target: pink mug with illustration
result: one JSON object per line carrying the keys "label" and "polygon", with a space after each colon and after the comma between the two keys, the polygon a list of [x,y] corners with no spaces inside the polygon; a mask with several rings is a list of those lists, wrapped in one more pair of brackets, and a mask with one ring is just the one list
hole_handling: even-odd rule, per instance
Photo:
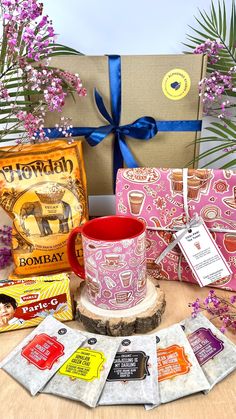
{"label": "pink mug with illustration", "polygon": [[[145,298],[146,292],[146,265],[145,242],[145,225],[139,220],[130,216],[107,216],[90,220],[83,225],[75,228],[69,236],[67,248],[69,261],[74,272],[80,277],[86,280],[87,294],[89,301],[98,307],[113,310],[125,309],[130,308],[138,304]],[[83,247],[84,261],[84,267],[80,265],[75,252],[75,243],[78,234],[81,234]]]}

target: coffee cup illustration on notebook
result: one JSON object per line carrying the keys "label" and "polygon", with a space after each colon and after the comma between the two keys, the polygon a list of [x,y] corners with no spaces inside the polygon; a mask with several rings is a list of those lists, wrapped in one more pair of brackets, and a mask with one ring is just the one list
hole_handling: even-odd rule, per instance
{"label": "coffee cup illustration on notebook", "polygon": [[224,245],[227,251],[232,253],[236,252],[236,234],[232,233],[228,233],[224,235]]}
{"label": "coffee cup illustration on notebook", "polygon": [[231,197],[225,198],[223,200],[227,206],[229,206],[231,208],[236,209],[236,185],[233,189],[233,195]]}
{"label": "coffee cup illustration on notebook", "polygon": [[131,214],[135,215],[139,215],[141,213],[143,206],[145,198],[145,196],[143,192],[141,191],[130,191],[128,195],[129,203]]}

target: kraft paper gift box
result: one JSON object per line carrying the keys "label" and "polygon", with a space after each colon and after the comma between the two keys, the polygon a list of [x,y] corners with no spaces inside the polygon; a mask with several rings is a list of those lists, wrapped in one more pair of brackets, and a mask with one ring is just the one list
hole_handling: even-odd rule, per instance
{"label": "kraft paper gift box", "polygon": [[[173,234],[171,230],[177,231],[177,229],[183,227],[185,218],[183,192],[183,169],[175,169],[139,168],[137,169],[120,169],[118,172],[116,190],[116,213],[123,215],[132,215],[144,221],[147,227],[146,251],[147,257],[147,266],[149,274],[156,278],[171,280],[178,280],[197,283],[188,264],[184,258],[177,244],[157,265],[155,261],[173,240]],[[207,226],[233,274],[213,283],[210,285],[236,291],[236,170],[188,169],[187,184],[187,194],[188,208],[190,219],[196,214],[201,217]],[[226,231],[215,231],[224,229]]]}
{"label": "kraft paper gift box", "polygon": [[[117,169],[123,166],[124,160],[126,167],[148,166],[183,167],[199,152],[195,141],[201,128],[202,109],[198,92],[198,83],[205,76],[206,60],[202,55],[194,55],[127,56],[77,56],[57,57],[52,59],[51,65],[80,75],[84,86],[87,90],[87,97],[67,97],[62,116],[71,117],[73,126],[72,133],[74,137],[85,134],[90,137],[83,141],[85,164],[88,181],[88,195],[108,195],[114,193],[113,184],[115,180]],[[58,121],[54,114],[48,114],[45,126],[53,128]],[[53,129],[47,134],[51,138],[61,136],[60,132]],[[98,92],[95,98],[94,89]],[[113,157],[116,162],[113,166]]]}

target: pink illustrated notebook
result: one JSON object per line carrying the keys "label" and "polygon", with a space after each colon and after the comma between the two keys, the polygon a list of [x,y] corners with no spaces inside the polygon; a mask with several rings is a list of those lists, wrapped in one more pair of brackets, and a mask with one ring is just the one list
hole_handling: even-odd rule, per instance
{"label": "pink illustrated notebook", "polygon": [[[188,264],[182,255],[178,245],[167,254],[158,265],[154,262],[173,239],[173,233],[168,230],[184,226],[185,218],[183,195],[183,169],[177,169],[137,168],[135,169],[120,169],[117,176],[116,193],[116,214],[132,215],[140,219],[145,223],[147,228],[146,251],[148,272],[152,277],[170,280],[178,280],[197,283]],[[228,231],[215,232],[211,231],[213,237],[232,271],[232,275],[210,285],[236,291],[236,170],[188,169],[187,184],[188,188],[187,195],[189,216],[193,217],[196,213],[203,219],[208,228],[223,229]]]}

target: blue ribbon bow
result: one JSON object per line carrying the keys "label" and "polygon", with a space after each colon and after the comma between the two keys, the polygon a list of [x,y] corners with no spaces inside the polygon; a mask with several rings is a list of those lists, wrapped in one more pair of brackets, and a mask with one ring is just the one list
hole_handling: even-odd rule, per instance
{"label": "blue ribbon bow", "polygon": [[[201,130],[201,120],[161,121],[156,121],[153,117],[147,116],[142,117],[130,124],[120,126],[121,106],[121,60],[120,56],[114,55],[108,56],[109,70],[111,109],[111,116],[108,112],[101,96],[95,88],[95,102],[100,113],[107,121],[108,125],[97,127],[73,127],[69,132],[74,136],[85,136],[88,143],[92,146],[96,146],[110,134],[114,134],[113,169],[113,173],[114,191],[115,187],[116,175],[119,168],[123,167],[123,162],[130,168],[138,167],[138,164],[134,158],[131,151],[128,146],[125,139],[126,136],[140,140],[148,140],[154,137],[158,131],[197,131]],[[49,138],[56,138],[61,137],[61,133],[56,128],[45,129],[46,133]]]}

